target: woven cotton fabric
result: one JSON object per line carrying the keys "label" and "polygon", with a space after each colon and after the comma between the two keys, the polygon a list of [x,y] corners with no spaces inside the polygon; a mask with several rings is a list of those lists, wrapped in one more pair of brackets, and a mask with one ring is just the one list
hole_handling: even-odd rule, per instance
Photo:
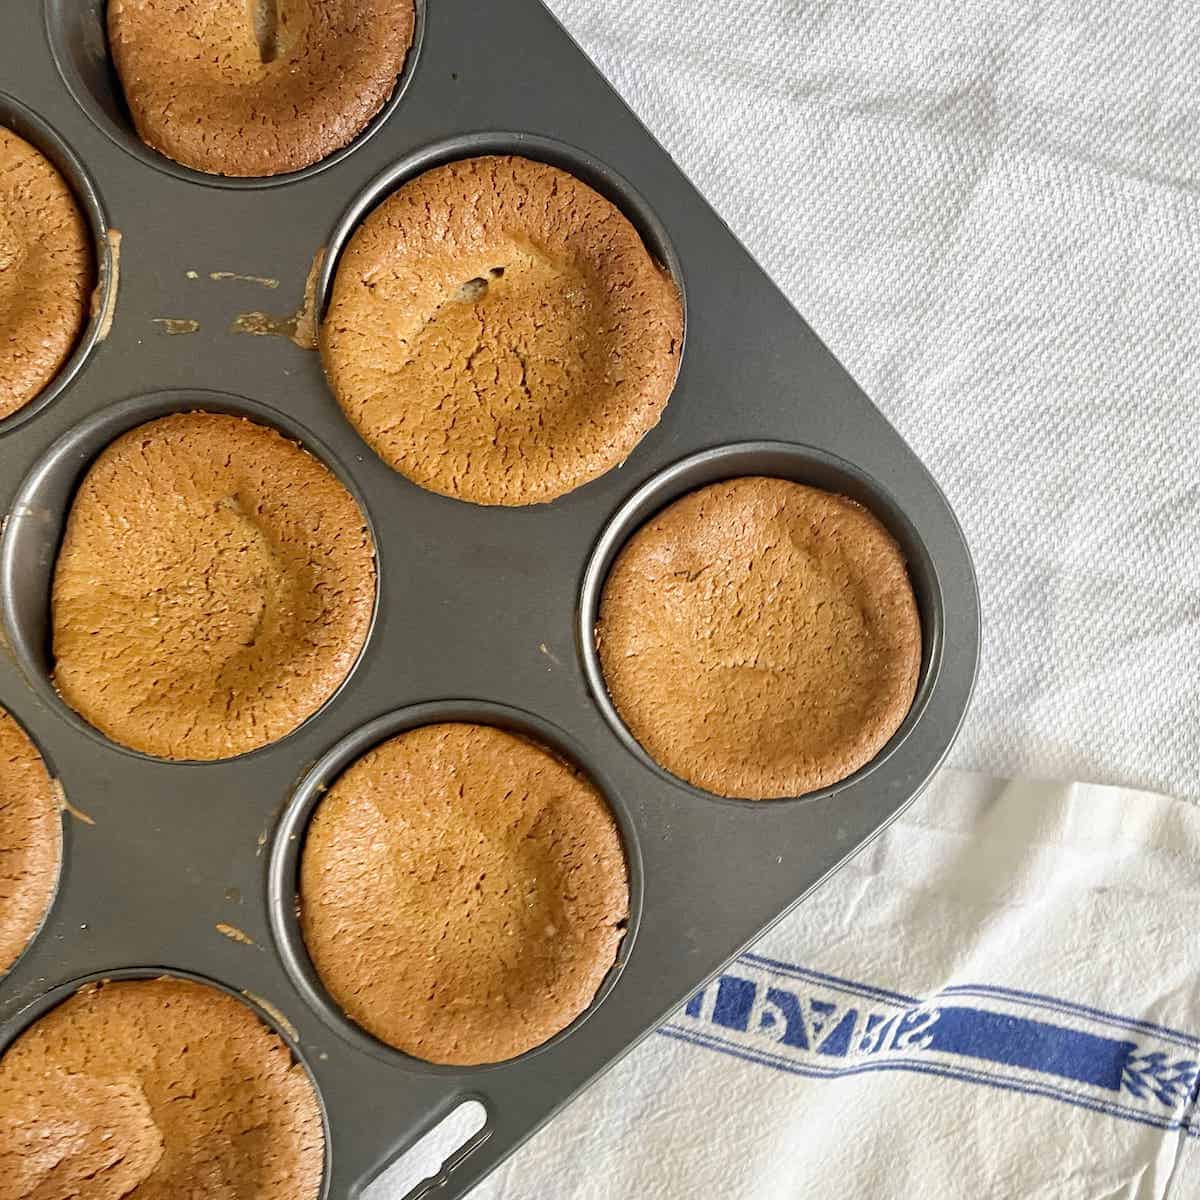
{"label": "woven cotton fabric", "polygon": [[551,8],[931,469],[956,509],[975,555],[986,637],[977,694],[951,762],[968,769],[1127,784],[1200,798],[1200,284],[1200,9],[1167,0],[959,0],[656,0],[550,0]]}

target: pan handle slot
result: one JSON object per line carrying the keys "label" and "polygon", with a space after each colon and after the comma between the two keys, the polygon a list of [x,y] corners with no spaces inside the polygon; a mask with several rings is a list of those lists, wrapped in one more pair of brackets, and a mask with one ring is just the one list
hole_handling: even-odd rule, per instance
{"label": "pan handle slot", "polygon": [[479,1099],[467,1099],[462,1101],[389,1166],[363,1191],[360,1200],[373,1200],[377,1197],[398,1195],[405,1200],[425,1200],[446,1183],[451,1172],[489,1138],[488,1111]]}

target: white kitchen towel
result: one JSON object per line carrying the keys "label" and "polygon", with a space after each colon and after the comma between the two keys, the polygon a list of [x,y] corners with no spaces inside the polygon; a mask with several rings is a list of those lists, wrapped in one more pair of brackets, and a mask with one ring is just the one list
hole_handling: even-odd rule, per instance
{"label": "white kitchen towel", "polygon": [[1200,686],[1200,7],[1176,0],[550,0],[551,7],[935,473],[963,522],[978,568],[986,632],[979,688],[952,763],[997,774],[1077,778],[1170,792],[1183,800],[1081,785],[1006,784],[950,772],[891,829],[683,1012],[565,1111],[478,1191],[479,1200],[914,1198],[1101,1200],[1200,1197],[1198,1142],[1186,1127],[1200,1052],[1200,952],[1192,932],[1200,869]]}
{"label": "white kitchen towel", "polygon": [[[1200,964],[1193,922],[1200,900],[1200,814],[1188,803],[1112,787],[1003,781],[948,770],[915,805],[806,903],[546,1127],[472,1195],[480,1200],[695,1200],[836,1200],[843,1197],[889,1200],[1195,1200],[1200,1194],[1195,1098],[1200,1060]],[[369,1200],[397,1197],[383,1180]]]}

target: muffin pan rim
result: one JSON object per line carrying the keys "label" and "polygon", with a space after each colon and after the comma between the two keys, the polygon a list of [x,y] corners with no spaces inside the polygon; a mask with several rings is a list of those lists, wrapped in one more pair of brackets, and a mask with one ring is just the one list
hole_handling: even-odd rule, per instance
{"label": "muffin pan rim", "polygon": [[62,134],[35,110],[7,91],[0,90],[0,124],[30,144],[50,162],[67,184],[86,223],[91,241],[93,278],[89,310],[75,345],[56,373],[39,393],[17,410],[0,420],[0,446],[4,438],[37,417],[79,378],[101,346],[116,305],[116,264],[107,211],[97,186],[82,160]]}
{"label": "muffin pan rim", "polygon": [[110,969],[91,971],[84,975],[50,985],[18,1009],[0,1029],[0,1062],[17,1040],[42,1019],[85,987],[95,983],[112,983],[171,978],[213,988],[228,995],[248,1008],[268,1031],[280,1039],[288,1050],[294,1063],[302,1068],[316,1098],[322,1124],[323,1150],[322,1180],[317,1200],[329,1200],[332,1177],[331,1165],[333,1142],[330,1117],[320,1083],[308,1060],[295,1038],[280,1022],[278,1017],[263,1006],[259,999],[218,979],[182,968],[143,966],[122,966]]}
{"label": "muffin pan rim", "polygon": [[[805,444],[771,440],[725,443],[688,455],[650,476],[611,514],[588,558],[580,588],[576,634],[577,649],[591,698],[623,748],[656,776],[700,801],[745,807],[809,804],[829,798],[862,781],[884,765],[907,739],[924,715],[941,674],[944,644],[944,601],[938,565],[917,528],[883,486],[868,473],[842,457]],[[686,495],[711,484],[751,476],[784,478],[837,494],[847,494],[837,486],[812,481],[813,466],[849,481],[872,497],[850,496],[874,515],[901,544],[909,577],[914,589],[921,625],[921,661],[914,698],[900,726],[868,762],[836,783],[798,795],[760,799],[725,796],[693,785],[657,762],[632,734],[613,702],[601,666],[595,635],[603,592],[611,566],[632,537],[650,520]],[[798,474],[785,474],[776,469],[722,469],[729,460],[757,462],[763,457],[795,460]],[[911,547],[919,548],[926,595],[914,580]],[[885,501],[885,512],[876,501]]]}
{"label": "muffin pan rim", "polygon": [[[412,40],[392,92],[377,113],[350,142],[308,166],[275,175],[242,177],[203,172],[177,162],[143,142],[134,128],[116,70],[109,57],[106,14],[107,0],[41,0],[43,29],[54,65],[64,88],[87,118],[111,143],[138,162],[184,183],[240,191],[255,191],[302,182],[329,168],[337,166],[384,127],[401,105],[419,65],[425,32],[427,0],[413,0],[414,23]],[[108,67],[111,98],[121,115],[123,124],[102,110],[72,58],[63,29],[64,13],[88,23],[93,12],[99,15],[95,25]]]}
{"label": "muffin pan rim", "polygon": [[[644,870],[638,830],[627,806],[603,769],[596,769],[589,760],[594,756],[570,734],[539,714],[487,699],[449,698],[406,705],[368,720],[339,738],[308,768],[290,793],[271,836],[267,874],[267,903],[272,938],[289,978],[306,1005],[331,1029],[352,1046],[403,1071],[461,1081],[523,1063],[563,1043],[606,1002],[618,984],[636,943],[643,913]],[[626,864],[629,904],[625,928],[613,962],[588,1006],[565,1027],[535,1047],[509,1059],[471,1065],[438,1064],[405,1052],[376,1037],[342,1011],[327,991],[308,953],[299,922],[299,872],[308,826],[316,809],[332,784],[366,753],[400,734],[430,725],[449,723],[487,725],[517,734],[546,749],[586,777],[600,793],[616,824]]]}
{"label": "muffin pan rim", "polygon": [[[0,627],[23,676],[40,698],[61,718],[104,747],[145,762],[181,768],[213,768],[248,760],[289,740],[326,713],[349,685],[368,655],[381,612],[383,591],[380,542],[370,509],[356,479],[320,437],[289,414],[247,397],[199,389],[174,389],[131,397],[100,408],[62,434],[38,459],[22,479],[0,533]],[[364,642],[344,678],[320,706],[281,737],[238,754],[216,759],[169,759],[156,757],[111,739],[65,702],[52,683],[50,668],[51,592],[58,551],[79,485],[100,454],[123,434],[161,417],[190,411],[240,416],[273,429],[300,446],[326,468],[348,492],[359,509],[372,542],[375,577],[373,607]],[[70,474],[68,496],[50,519],[57,522],[53,552],[44,563],[45,585],[36,588],[47,625],[40,653],[29,625],[30,613],[21,621],[16,614],[27,607],[14,598],[22,591],[23,526],[42,506],[30,502],[49,478]]]}

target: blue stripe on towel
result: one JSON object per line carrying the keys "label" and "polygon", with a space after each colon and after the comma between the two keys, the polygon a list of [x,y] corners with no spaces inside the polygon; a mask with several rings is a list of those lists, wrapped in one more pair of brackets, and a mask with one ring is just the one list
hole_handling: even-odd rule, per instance
{"label": "blue stripe on towel", "polygon": [[1196,1134],[1191,1115],[1200,1085],[1200,1036],[1043,994],[984,984],[952,985],[924,999],[747,952],[660,1030],[663,1035],[778,1070],[818,1078],[833,1078],[881,1070],[904,1070],[1043,1097],[1158,1128]]}

